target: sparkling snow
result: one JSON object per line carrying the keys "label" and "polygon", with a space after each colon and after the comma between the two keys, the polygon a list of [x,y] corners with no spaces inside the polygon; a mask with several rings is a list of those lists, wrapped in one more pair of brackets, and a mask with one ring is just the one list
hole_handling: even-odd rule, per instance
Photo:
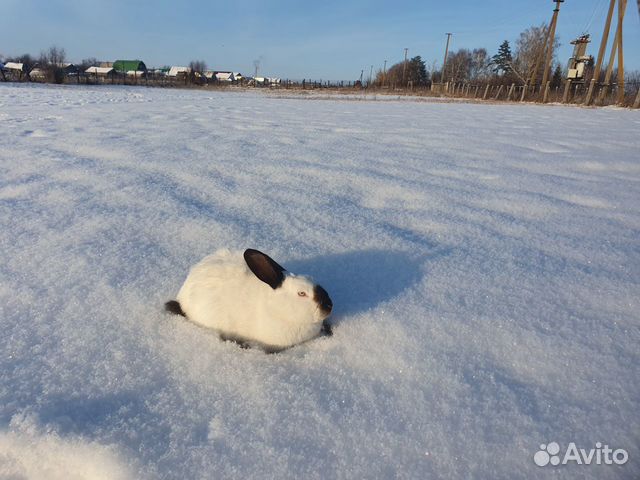
{"label": "sparkling snow", "polygon": [[[640,111],[551,106],[470,104],[348,98],[285,98],[263,93],[226,93],[114,87],[0,85],[0,478],[158,478],[169,479],[226,478],[637,478],[640,468]],[[161,309],[164,301],[174,298],[190,266],[217,248],[260,248],[293,272],[312,274],[334,298],[334,333],[274,356],[242,348]],[[553,441],[590,449],[598,442],[629,451],[625,466],[595,465],[536,466],[532,459],[542,445]]]}

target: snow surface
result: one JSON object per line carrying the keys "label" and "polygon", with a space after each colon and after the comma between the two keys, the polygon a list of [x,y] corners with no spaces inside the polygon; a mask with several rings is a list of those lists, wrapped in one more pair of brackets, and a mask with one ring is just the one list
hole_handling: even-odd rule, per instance
{"label": "snow surface", "polygon": [[[222,93],[118,87],[0,85],[0,478],[152,478],[175,479],[236,478],[637,478],[640,474],[640,134],[640,112],[630,110],[422,102],[289,99],[257,93]],[[164,301],[174,298],[192,264],[219,247],[262,249],[292,272],[312,274],[334,299],[334,333],[274,356],[242,348],[161,309]],[[541,444],[553,441],[589,449],[598,441],[630,452],[626,466],[535,466],[533,459]]]}

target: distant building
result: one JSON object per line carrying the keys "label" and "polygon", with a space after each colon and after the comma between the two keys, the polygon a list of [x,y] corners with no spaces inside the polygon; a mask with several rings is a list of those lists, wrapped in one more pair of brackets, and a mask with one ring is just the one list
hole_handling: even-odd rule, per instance
{"label": "distant building", "polygon": [[97,77],[110,77],[114,75],[114,69],[110,67],[99,67],[93,66],[85,69],[85,74],[90,75]]}
{"label": "distant building", "polygon": [[7,70],[15,71],[18,72],[22,72],[25,64],[21,63],[11,62],[6,62],[3,67]]}
{"label": "distant building", "polygon": [[66,62],[64,63],[60,63],[56,64],[56,67],[63,69],[66,75],[74,74],[78,74],[79,68],[75,65],[72,63]]}
{"label": "distant building", "polygon": [[24,71],[24,64],[15,62],[6,62],[3,69],[2,74],[3,79],[18,80],[22,80]]}
{"label": "distant building", "polygon": [[176,77],[179,75],[186,75],[190,73],[190,69],[188,67],[176,66],[172,66],[169,70],[167,75],[170,77]]}
{"label": "distant building", "polygon": [[233,72],[215,72],[215,77],[217,81],[222,82],[234,82],[235,78]]}
{"label": "distant building", "polygon": [[275,86],[280,85],[281,81],[281,79],[280,78],[272,77],[255,77],[252,82],[254,85],[259,86]]}
{"label": "distant building", "polygon": [[142,72],[146,72],[147,68],[143,61],[137,60],[116,60],[113,64],[113,68],[116,72],[120,73],[132,71],[136,72],[140,71]]}
{"label": "distant building", "polygon": [[46,78],[46,73],[42,68],[36,67],[31,70],[28,75],[31,80],[36,81],[44,81]]}

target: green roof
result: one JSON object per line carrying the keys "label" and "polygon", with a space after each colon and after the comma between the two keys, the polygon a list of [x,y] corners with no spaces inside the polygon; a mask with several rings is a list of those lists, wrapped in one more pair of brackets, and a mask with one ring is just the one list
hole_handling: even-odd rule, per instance
{"label": "green roof", "polygon": [[116,60],[113,65],[113,69],[118,72],[129,71],[143,71],[147,70],[146,66],[143,61],[137,60]]}

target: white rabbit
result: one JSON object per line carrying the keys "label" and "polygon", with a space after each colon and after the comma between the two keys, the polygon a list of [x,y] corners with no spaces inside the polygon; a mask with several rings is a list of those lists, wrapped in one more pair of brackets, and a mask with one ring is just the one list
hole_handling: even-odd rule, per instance
{"label": "white rabbit", "polygon": [[250,344],[254,343],[271,352],[278,351],[308,340],[320,334],[323,330],[330,335],[330,326],[323,321],[330,315],[333,305],[328,293],[320,286],[313,283],[308,277],[295,275],[287,271],[264,253],[251,249],[245,250],[244,254],[223,249],[211,254],[192,267],[175,301],[166,302],[165,306],[168,311],[182,315],[197,324],[214,329],[219,332],[222,338]]}

